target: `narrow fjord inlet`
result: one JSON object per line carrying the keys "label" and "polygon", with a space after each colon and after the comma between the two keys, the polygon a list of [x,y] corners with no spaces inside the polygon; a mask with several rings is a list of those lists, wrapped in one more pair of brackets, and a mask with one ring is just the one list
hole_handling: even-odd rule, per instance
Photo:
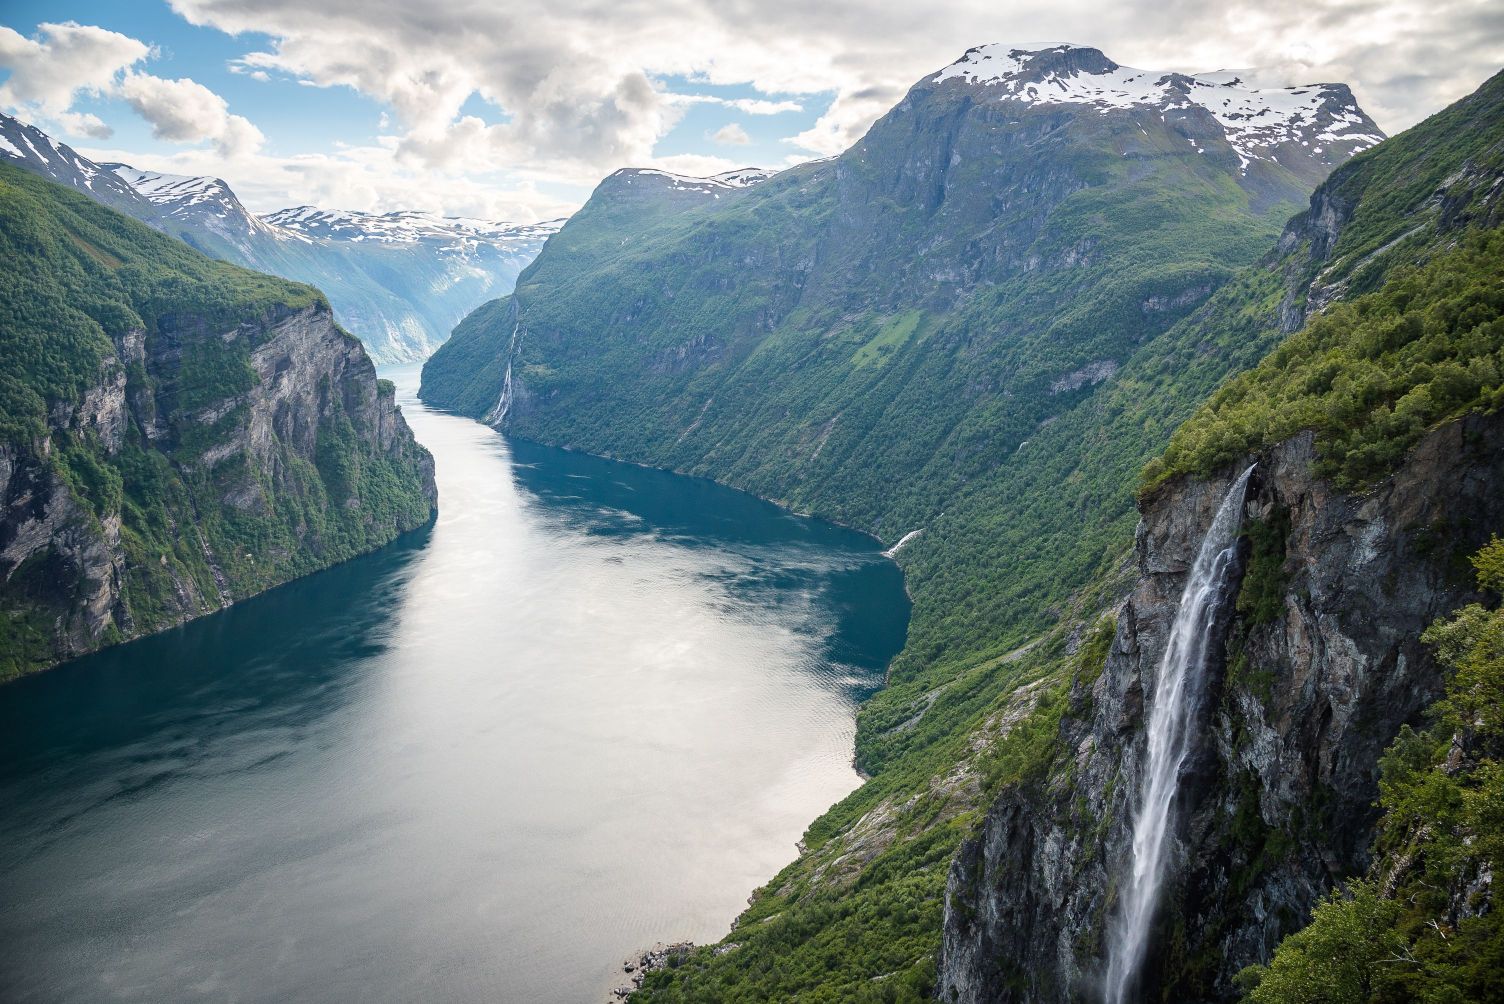
{"label": "narrow fjord inlet", "polygon": [[789,860],[808,820],[859,783],[850,765],[853,710],[903,641],[908,607],[899,573],[870,540],[705,482],[504,440],[480,424],[428,411],[404,394],[404,412],[435,457],[444,504],[436,524],[386,549],[178,629],[12,685],[0,711],[0,931],[0,997],[7,1001],[129,999],[602,1000],[627,954],[663,938],[719,939],[753,888]]}

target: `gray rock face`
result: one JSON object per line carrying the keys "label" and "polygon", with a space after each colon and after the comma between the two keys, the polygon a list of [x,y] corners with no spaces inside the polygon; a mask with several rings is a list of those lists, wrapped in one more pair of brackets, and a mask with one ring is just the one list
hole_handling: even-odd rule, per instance
{"label": "gray rock face", "polygon": [[[5,591],[25,568],[31,593],[40,583],[47,595],[27,597],[54,612],[52,650],[59,661],[217,610],[244,596],[320,565],[319,559],[278,554],[254,555],[269,571],[255,581],[226,567],[232,555],[220,554],[194,519],[173,529],[199,549],[209,576],[189,574],[163,555],[160,562],[173,584],[165,606],[144,623],[127,602],[126,582],[134,567],[122,537],[121,513],[68,484],[51,458],[59,440],[100,445],[105,458],[114,458],[129,442],[164,455],[185,484],[204,485],[192,504],[202,517],[205,503],[269,517],[281,499],[314,505],[320,431],[332,418],[347,423],[361,455],[388,458],[414,474],[431,509],[436,502],[432,458],[417,443],[359,342],[336,327],[326,306],[284,312],[225,331],[208,330],[199,318],[176,317],[150,338],[134,330],[116,338],[116,352],[77,406],[57,405],[50,414],[47,436],[29,443],[0,442],[0,613],[16,599]],[[255,378],[248,390],[217,399],[195,414],[181,414],[183,346],[194,339],[247,340]],[[343,557],[312,528],[297,530],[315,555],[328,548],[327,564]],[[203,448],[185,449],[183,441],[199,427],[215,430]],[[368,539],[388,539],[413,525],[371,526]],[[360,497],[329,498],[329,505],[362,506]],[[168,505],[169,519],[182,514]]]}
{"label": "gray rock face", "polygon": [[[1431,433],[1395,475],[1365,493],[1346,494],[1310,474],[1314,443],[1306,433],[1262,455],[1247,497],[1245,528],[1277,542],[1282,557],[1255,556],[1243,581],[1274,582],[1275,608],[1227,610],[1198,725],[1197,754],[1182,775],[1176,810],[1175,846],[1141,988],[1144,999],[1232,1000],[1232,978],[1243,966],[1266,960],[1279,939],[1304,923],[1313,904],[1340,879],[1364,869],[1375,818],[1379,757],[1404,723],[1416,723],[1441,690],[1440,673],[1418,636],[1427,624],[1473,598],[1463,558],[1504,525],[1504,416],[1472,416]],[[940,971],[941,996],[954,1001],[1073,1001],[1095,997],[1118,883],[1130,863],[1131,824],[1144,762],[1145,689],[1151,689],[1188,568],[1235,470],[1216,482],[1174,481],[1145,501],[1137,539],[1138,585],[1119,611],[1117,634],[1104,671],[1090,686],[1078,685],[1062,729],[1062,748],[1075,752],[1045,786],[1004,792],[951,868]]]}

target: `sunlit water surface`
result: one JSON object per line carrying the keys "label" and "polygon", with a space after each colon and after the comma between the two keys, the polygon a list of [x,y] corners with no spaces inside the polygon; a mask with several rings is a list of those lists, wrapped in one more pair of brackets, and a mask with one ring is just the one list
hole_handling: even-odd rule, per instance
{"label": "sunlit water surface", "polygon": [[620,978],[620,959],[655,940],[720,938],[752,889],[791,860],[804,825],[859,782],[850,765],[854,709],[902,643],[909,610],[898,571],[867,538],[789,513],[713,484],[503,439],[477,423],[424,410],[411,396],[415,372],[397,372],[409,421],[436,458],[442,509],[435,525],[368,557],[276,590],[195,624],[0,688],[0,1000],[599,1001]]}

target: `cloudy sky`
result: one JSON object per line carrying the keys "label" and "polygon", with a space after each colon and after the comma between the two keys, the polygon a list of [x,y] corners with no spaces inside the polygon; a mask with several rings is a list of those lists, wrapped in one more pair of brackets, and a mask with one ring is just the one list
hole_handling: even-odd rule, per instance
{"label": "cloudy sky", "polygon": [[1394,133],[1467,93],[1504,65],[1504,4],[1494,0],[999,0],[930,0],[926,3],[784,0],[342,0],[7,0],[0,8],[0,106],[98,159],[125,160],[141,168],[223,176],[257,212],[298,204],[383,211],[409,207],[524,222],[557,216],[576,208],[599,178],[620,166],[653,166],[698,175],[749,165],[777,167],[841,151],[918,79],[982,42],[1093,44],[1126,66],[1192,71],[1259,66],[1265,79],[1291,83],[1345,80],[1380,126]]}

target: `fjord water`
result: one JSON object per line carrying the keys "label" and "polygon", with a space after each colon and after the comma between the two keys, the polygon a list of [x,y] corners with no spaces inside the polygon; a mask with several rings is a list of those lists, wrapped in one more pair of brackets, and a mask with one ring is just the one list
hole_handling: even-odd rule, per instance
{"label": "fjord water", "polygon": [[598,1001],[620,978],[620,959],[660,939],[718,939],[755,886],[792,858],[804,825],[859,782],[850,764],[854,709],[902,643],[909,613],[899,572],[871,540],[705,482],[503,439],[482,425],[426,410],[404,389],[404,413],[436,458],[442,510],[435,524],[377,553],[268,593],[213,617],[0,689],[0,998],[9,1001],[183,1000]]}

